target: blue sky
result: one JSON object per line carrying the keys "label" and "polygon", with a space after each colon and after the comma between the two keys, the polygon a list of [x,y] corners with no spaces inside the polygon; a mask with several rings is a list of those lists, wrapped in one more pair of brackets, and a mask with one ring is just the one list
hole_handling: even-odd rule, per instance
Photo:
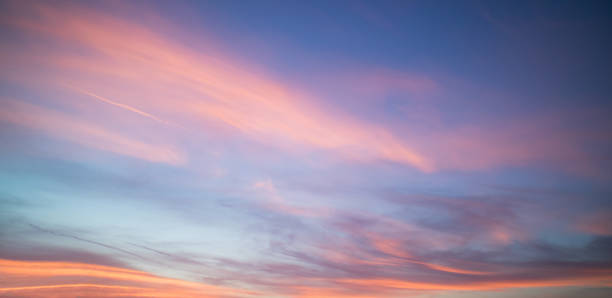
{"label": "blue sky", "polygon": [[1,2],[0,27],[0,144],[0,280],[0,295],[33,296],[90,296],[251,297],[606,297],[612,284],[611,124],[610,117],[612,30],[610,4],[603,1],[330,1],[46,2],[21,3]]}

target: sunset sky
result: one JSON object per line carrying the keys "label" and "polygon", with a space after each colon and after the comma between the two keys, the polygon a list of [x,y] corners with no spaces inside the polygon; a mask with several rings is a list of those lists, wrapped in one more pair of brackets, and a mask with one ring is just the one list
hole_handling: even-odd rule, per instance
{"label": "sunset sky", "polygon": [[429,298],[612,297],[612,1],[336,1],[227,1],[0,1],[0,297],[425,297]]}

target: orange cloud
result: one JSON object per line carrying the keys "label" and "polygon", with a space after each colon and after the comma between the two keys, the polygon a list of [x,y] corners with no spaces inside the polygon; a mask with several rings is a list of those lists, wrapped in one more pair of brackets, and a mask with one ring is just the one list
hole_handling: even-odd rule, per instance
{"label": "orange cloud", "polygon": [[422,290],[492,290],[510,288],[545,287],[580,286],[587,286],[587,285],[608,287],[612,286],[612,279],[609,274],[608,276],[599,276],[579,277],[555,280],[533,280],[505,281],[489,281],[461,283],[454,284],[442,283],[413,282],[409,281],[390,279],[342,279],[337,281],[348,286],[361,286],[367,288],[374,289],[378,288],[387,289]]}
{"label": "orange cloud", "polygon": [[391,238],[381,237],[383,236],[370,233],[368,236],[373,246],[378,250],[388,255],[400,259],[398,260],[388,260],[388,263],[394,263],[398,265],[409,263],[421,265],[433,270],[438,271],[460,274],[477,275],[483,275],[490,274],[490,272],[485,272],[458,268],[440,265],[435,264],[418,260],[401,247],[401,241]]}
{"label": "orange cloud", "polygon": [[54,262],[17,261],[0,259],[0,276],[3,281],[0,288],[0,295],[12,295],[34,297],[114,297],[120,296],[131,297],[207,297],[244,296],[256,295],[255,292],[156,276],[145,272],[114,267],[79,263]]}
{"label": "orange cloud", "polygon": [[148,144],[108,130],[102,127],[57,111],[19,101],[3,98],[0,102],[3,107],[0,111],[0,121],[18,125],[43,132],[51,136],[61,138],[88,147],[111,152],[153,162],[166,163],[176,165],[185,163],[185,157],[175,149],[168,147]]}
{"label": "orange cloud", "polygon": [[419,260],[413,256],[402,246],[402,241],[379,234],[370,232],[365,234],[365,238],[369,241],[371,246],[379,252],[386,255],[382,257],[372,255],[367,253],[355,246],[350,249],[353,254],[359,251],[359,258],[336,252],[331,256],[334,256],[334,260],[349,264],[364,264],[388,266],[403,266],[410,263],[420,265],[436,271],[446,272],[459,274],[472,275],[485,275],[493,273],[491,272],[477,271],[441,265],[436,264]]}
{"label": "orange cloud", "polygon": [[296,292],[292,297],[311,298],[324,298],[347,297],[363,297],[361,298],[370,297],[380,297],[382,293],[378,293],[377,295],[365,293],[360,293],[356,291],[350,291],[346,289],[342,289],[323,287],[314,287],[298,286],[291,288]]}

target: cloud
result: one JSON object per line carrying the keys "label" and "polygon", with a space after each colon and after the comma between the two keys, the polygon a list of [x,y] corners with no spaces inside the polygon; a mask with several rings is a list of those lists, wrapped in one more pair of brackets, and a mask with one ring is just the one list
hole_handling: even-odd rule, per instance
{"label": "cloud", "polygon": [[[420,226],[373,214],[355,214],[336,212],[333,217],[320,219],[315,227],[311,226],[301,230],[295,239],[275,239],[267,255],[273,257],[267,261],[261,259],[254,263],[232,260],[222,261],[219,265],[225,272],[216,276],[222,279],[238,280],[263,287],[274,293],[283,293],[288,296],[325,297],[360,295],[375,297],[418,295],[425,292],[502,290],[520,288],[581,286],[612,287],[612,269],[610,265],[609,240],[601,239],[573,248],[528,238],[512,243],[498,243],[485,247],[474,247],[473,241],[461,241],[464,236],[453,230],[437,230],[427,226]],[[448,209],[460,209],[458,218],[489,211],[502,216],[502,222],[516,219],[506,206],[497,211],[494,204],[477,200],[457,199],[457,205],[449,204]],[[484,227],[475,226],[477,234],[488,230]],[[433,204],[446,204],[444,200],[434,200]],[[282,226],[274,230],[282,234]]]}
{"label": "cloud", "polygon": [[[159,110],[171,116],[173,121],[194,130],[212,130],[219,125],[256,140],[292,150],[326,150],[344,158],[370,161],[380,159],[409,165],[427,172],[434,170],[429,161],[406,141],[399,138],[381,126],[353,118],[339,111],[332,111],[313,104],[321,101],[262,72],[241,64],[221,53],[192,50],[150,29],[126,20],[80,8],[60,9],[40,4],[31,6],[29,13],[19,18],[7,18],[7,22],[25,34],[52,41],[52,46],[44,47],[45,55],[35,55],[44,49],[36,45],[23,48],[13,61],[19,61],[18,68],[31,69],[29,60],[18,57],[37,56],[44,68],[56,74],[52,79],[35,73],[28,77],[28,85],[36,78],[55,86],[67,84],[92,94],[104,94],[114,100],[105,102],[136,112],[134,106],[147,107],[149,118]],[[64,50],[68,45],[74,48],[82,48],[86,54],[78,55]],[[57,44],[63,45],[59,50]]]}
{"label": "cloud", "polygon": [[147,259],[140,255],[124,249],[122,248],[110,245],[97,241],[86,239],[79,236],[69,234],[64,232],[53,230],[45,229],[33,224],[28,225],[36,231],[49,234],[60,237],[71,238],[80,241],[99,246],[134,257],[145,260]]}
{"label": "cloud", "polygon": [[160,123],[164,124],[168,124],[168,122],[161,119],[155,116],[143,111],[125,104],[119,103],[98,95],[91,92],[74,87],[68,87],[77,91],[97,99],[101,101],[118,107],[132,112],[151,119]]}
{"label": "cloud", "polygon": [[[95,264],[127,268],[127,265],[113,257],[97,253],[90,252],[82,249],[76,249],[46,245],[29,243],[22,241],[12,239],[9,241],[5,241],[0,248],[0,257],[7,259],[29,261],[50,261],[71,262]],[[14,235],[10,238],[16,238]]]}
{"label": "cloud", "polygon": [[181,280],[156,276],[142,271],[106,266],[81,263],[19,261],[0,259],[0,275],[4,281],[0,289],[0,294],[7,295],[22,295],[30,297],[41,297],[71,295],[78,293],[78,297],[115,297],[119,296],[134,297],[209,297],[246,296],[255,295],[255,292]]}
{"label": "cloud", "polygon": [[274,183],[270,180],[261,180],[263,181],[258,181],[253,184],[254,193],[259,195],[262,199],[260,203],[261,206],[277,213],[303,217],[313,217],[330,216],[333,212],[330,210],[325,208],[309,207],[301,207],[290,204],[282,197]]}
{"label": "cloud", "polygon": [[61,112],[20,101],[3,98],[0,102],[3,108],[0,112],[0,121],[6,122],[42,132],[50,136],[67,140],[88,147],[153,162],[175,165],[184,164],[186,160],[185,156],[177,150],[169,146],[148,144],[124,135],[110,131],[102,127]]}
{"label": "cloud", "polygon": [[[606,215],[589,215],[576,223],[573,231],[587,233],[570,246],[536,239],[545,232],[542,217],[559,233],[565,232],[545,207],[556,206],[574,212],[558,198],[538,200],[534,209],[513,197],[461,197],[425,196],[385,201],[372,189],[392,185],[403,190],[417,185],[445,193],[469,188],[483,176],[421,175],[400,167],[388,172],[372,162],[399,163],[427,173],[438,171],[477,171],[508,166],[551,165],[584,172],[596,172],[598,155],[591,156],[585,148],[588,142],[606,140],[605,128],[586,135],[584,128],[560,114],[508,119],[492,122],[475,119],[471,124],[444,118],[431,105],[446,105],[446,101],[431,103],[429,96],[450,93],[440,81],[401,71],[360,71],[346,80],[328,80],[365,97],[411,96],[397,112],[408,111],[419,101],[415,119],[433,119],[425,130],[410,121],[378,118],[379,122],[355,117],[332,97],[319,96],[205,45],[215,40],[185,40],[163,22],[153,25],[72,4],[55,7],[42,3],[23,4],[21,13],[3,12],[2,23],[15,32],[0,49],[8,70],[1,70],[2,78],[29,92],[20,100],[2,99],[0,122],[23,128],[88,148],[155,163],[190,166],[163,172],[152,171],[149,163],[139,163],[134,168],[105,164],[85,170],[58,164],[44,171],[43,161],[9,167],[37,174],[23,185],[41,183],[52,206],[22,213],[33,218],[42,213],[42,221],[71,221],[61,212],[91,210],[73,218],[82,219],[90,214],[121,230],[105,233],[73,233],[74,228],[52,229],[40,224],[24,239],[46,241],[41,235],[61,237],[51,241],[103,251],[127,264],[201,277],[214,286],[165,278],[123,267],[112,258],[82,251],[70,258],[75,249],[36,255],[37,261],[0,261],[1,278],[11,281],[0,290],[12,295],[62,296],[75,291],[89,295],[197,296],[202,294],[243,296],[254,294],[233,289],[230,285],[248,285],[268,297],[272,294],[309,297],[406,296],[415,292],[510,289],[524,287],[585,285],[610,286],[611,269]],[[225,152],[202,158],[211,149],[219,151],[236,144],[225,157],[227,173],[216,178],[202,177],[200,168],[216,162]],[[316,198],[290,188],[311,179],[323,181]],[[256,142],[275,156],[249,164],[239,155],[256,151]],[[138,217],[157,219],[156,209],[147,208],[162,202],[165,227]],[[281,179],[256,180],[270,167]],[[366,161],[366,165],[338,165],[337,160]],[[275,150],[286,151],[294,158],[277,158]],[[108,208],[97,207],[91,197],[100,198]],[[5,258],[21,258],[17,252],[2,253]],[[312,167],[300,157],[316,156]],[[120,176],[107,178],[103,171],[120,172]],[[125,210],[126,214],[100,215],[114,210]],[[246,202],[235,198],[243,195],[254,200]],[[140,199],[133,210],[127,203]],[[114,219],[127,217],[134,220],[119,222]],[[367,105],[381,105],[381,101],[372,100]],[[205,243],[187,243],[195,238]]]}
{"label": "cloud", "polygon": [[608,275],[591,277],[573,278],[565,280],[549,280],[541,281],[529,279],[510,281],[502,281],[482,282],[454,284],[414,282],[401,280],[383,279],[347,279],[339,280],[339,282],[348,286],[363,286],[371,288],[410,289],[408,290],[488,290],[508,288],[539,287],[556,287],[578,285],[606,286],[611,287],[612,281]]}
{"label": "cloud", "polygon": [[582,115],[569,115],[559,112],[550,112],[545,115],[532,116],[519,116],[503,124],[491,122],[487,124],[457,125],[456,128],[440,130],[421,140],[421,150],[427,150],[439,169],[455,169],[470,171],[497,168],[505,166],[536,166],[554,168],[574,173],[591,176],[605,176],[606,166],[600,153],[592,152],[592,144],[601,144],[609,141],[603,124],[588,128],[577,126],[567,128],[565,123],[574,122],[585,122],[587,118],[594,119],[602,119],[599,115],[587,112]]}
{"label": "cloud", "polygon": [[462,240],[455,245],[463,245],[467,243],[478,244],[483,247],[494,247],[510,245],[516,241],[526,240],[531,232],[535,232],[533,227],[525,227],[516,214],[528,211],[535,213],[533,203],[527,203],[519,198],[515,197],[502,196],[450,197],[427,195],[400,195],[391,199],[394,203],[406,206],[402,213],[414,213],[415,208],[436,216],[416,219],[419,224],[431,229],[440,230],[457,235]]}
{"label": "cloud", "polygon": [[612,236],[612,210],[599,210],[585,215],[581,216],[575,224],[575,229],[582,232],[594,235],[608,236]]}
{"label": "cloud", "polygon": [[[389,93],[407,94],[424,100],[407,100],[398,110],[409,111],[408,124],[401,121],[392,125],[383,125],[351,116],[347,109],[328,104],[339,99],[318,96],[282,81],[256,67],[249,65],[209,46],[188,48],[182,43],[158,32],[173,31],[170,27],[155,31],[141,24],[74,5],[61,9],[39,4],[31,4],[21,18],[7,17],[4,22],[38,42],[15,46],[7,54],[8,62],[20,72],[3,74],[28,86],[33,82],[61,89],[68,85],[82,93],[161,123],[173,123],[189,129],[191,137],[202,131],[227,137],[244,137],[291,152],[323,150],[338,158],[371,162],[381,160],[409,165],[425,172],[456,170],[475,171],[511,166],[551,166],[584,175],[603,175],[608,165],[600,162],[606,157],[602,154],[594,154],[588,150],[591,143],[609,142],[605,129],[609,121],[587,127],[575,126],[568,129],[564,123],[599,118],[578,113],[535,111],[533,116],[520,115],[506,122],[484,121],[478,117],[469,121],[460,121],[450,128],[443,123],[456,123],[456,119],[444,118],[453,105],[451,98],[457,91],[464,97],[476,93],[423,75],[379,68],[372,70],[359,70],[354,74],[334,75],[333,79],[345,93],[382,98]],[[83,105],[82,101],[64,99],[74,105]],[[116,112],[106,111],[112,118],[120,118]],[[384,118],[381,123],[393,123],[392,119]],[[344,105],[354,105],[352,96]],[[471,104],[476,108],[482,99]],[[211,38],[206,44],[216,44]]]}

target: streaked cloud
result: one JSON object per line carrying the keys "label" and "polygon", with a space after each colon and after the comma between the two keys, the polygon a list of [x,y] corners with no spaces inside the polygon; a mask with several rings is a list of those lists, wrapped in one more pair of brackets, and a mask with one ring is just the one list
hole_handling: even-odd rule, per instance
{"label": "streaked cloud", "polygon": [[115,132],[110,131],[101,126],[74,117],[67,114],[24,102],[10,99],[2,99],[3,108],[0,114],[0,120],[6,122],[42,132],[50,136],[70,141],[88,147],[153,162],[166,163],[174,165],[184,164],[186,158],[183,154],[169,146],[149,144]]}
{"label": "streaked cloud", "polygon": [[[0,293],[7,295],[22,295],[32,297],[42,297],[72,295],[77,291],[81,297],[114,297],[118,296],[137,297],[153,296],[158,297],[223,297],[235,295],[248,296],[257,294],[253,292],[175,279],[160,277],[140,271],[107,266],[78,263],[58,262],[47,262],[0,260],[0,273],[5,281],[10,281],[10,286],[5,285],[0,288]],[[75,279],[81,282],[74,283]]]}
{"label": "streaked cloud", "polygon": [[119,103],[106,98],[87,91],[86,90],[82,90],[78,88],[73,87],[69,87],[77,91],[90,96],[101,101],[118,107],[135,113],[140,115],[154,120],[163,124],[168,124],[168,122],[161,119],[155,116],[143,111],[125,104]]}
{"label": "streaked cloud", "polygon": [[[46,54],[41,62],[53,68],[68,70],[61,79],[80,90],[87,90],[88,94],[97,94],[112,88],[112,93],[121,94],[113,100],[104,100],[113,104],[145,116],[141,109],[135,110],[133,106],[148,106],[151,111],[163,110],[172,114],[171,120],[198,130],[203,129],[201,120],[212,121],[234,128],[239,132],[262,142],[277,143],[281,146],[304,146],[311,148],[328,150],[352,159],[373,160],[380,159],[407,164],[424,171],[434,170],[428,161],[423,155],[411,148],[408,142],[397,137],[383,127],[353,118],[340,112],[329,112],[316,105],[305,92],[283,83],[256,70],[251,70],[218,53],[204,53],[189,49],[140,25],[99,13],[78,9],[84,14],[75,14],[40,4],[31,6],[29,17],[7,20],[11,24],[31,34],[41,34],[58,41],[67,42],[88,49],[88,56],[78,56],[45,48]],[[149,96],[138,94],[140,90],[156,90]],[[127,101],[124,96],[138,92]],[[95,78],[106,82],[103,86]],[[145,112],[150,119],[153,112]],[[42,50],[33,47],[34,52]]]}
{"label": "streaked cloud", "polygon": [[487,290],[509,288],[534,287],[555,287],[579,285],[589,284],[595,286],[610,286],[611,284],[607,276],[601,277],[594,277],[565,280],[551,281],[535,281],[527,279],[522,281],[498,282],[488,282],[468,284],[440,284],[422,283],[406,281],[382,279],[354,280],[342,280],[339,282],[349,285],[358,285],[375,288],[380,287],[384,288],[397,289],[428,290]]}
{"label": "streaked cloud", "polygon": [[579,217],[574,227],[579,231],[595,235],[612,236],[612,212],[609,210],[600,210],[585,214]]}

